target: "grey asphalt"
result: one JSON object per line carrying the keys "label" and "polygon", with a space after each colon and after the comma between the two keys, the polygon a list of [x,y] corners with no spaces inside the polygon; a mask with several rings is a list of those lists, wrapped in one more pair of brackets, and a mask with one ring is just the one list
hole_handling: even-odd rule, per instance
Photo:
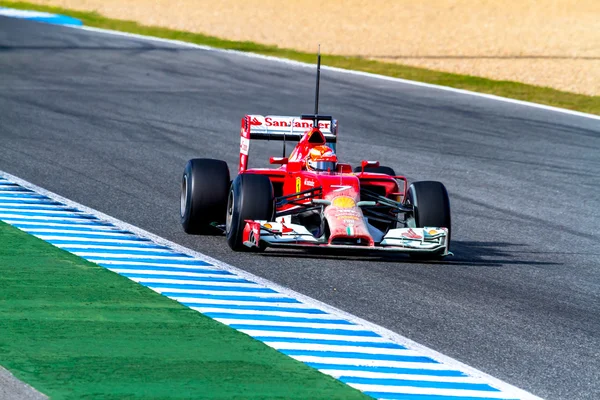
{"label": "grey asphalt", "polygon": [[[416,263],[407,258],[334,257],[278,252],[255,255],[231,253],[222,237],[186,236],[179,223],[179,180],[186,161],[194,157],[224,158],[236,172],[239,144],[239,118],[248,113],[293,115],[313,111],[314,70],[221,52],[182,48],[165,44],[10,19],[0,17],[0,168],[56,193],[369,320],[535,394],[548,399],[599,399],[600,389],[600,121],[429,88],[328,71],[322,71],[321,112],[332,114],[340,120],[338,156],[353,164],[363,159],[377,159],[413,180],[441,180],[448,188],[452,202],[454,256],[443,262]],[[251,143],[251,164],[264,165],[269,155],[280,155],[281,143]]]}

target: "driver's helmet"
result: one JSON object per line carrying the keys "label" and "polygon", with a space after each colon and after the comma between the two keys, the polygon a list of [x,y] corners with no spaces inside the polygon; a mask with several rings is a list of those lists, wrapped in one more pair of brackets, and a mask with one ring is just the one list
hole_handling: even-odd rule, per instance
{"label": "driver's helmet", "polygon": [[334,152],[330,147],[324,145],[320,145],[315,147],[311,149],[308,156],[306,160],[306,166],[307,170],[316,171],[328,171],[333,172],[336,170],[337,162],[337,157]]}

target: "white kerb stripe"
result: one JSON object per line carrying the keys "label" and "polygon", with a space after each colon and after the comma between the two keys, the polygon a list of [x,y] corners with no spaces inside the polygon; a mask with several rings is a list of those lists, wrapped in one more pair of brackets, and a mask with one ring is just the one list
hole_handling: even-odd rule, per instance
{"label": "white kerb stripe", "polygon": [[150,242],[141,241],[132,237],[129,239],[126,238],[129,236],[123,235],[123,239],[115,239],[99,237],[100,238],[78,238],[59,236],[54,236],[31,234],[39,238],[50,242],[59,240],[70,241],[63,244],[53,244],[58,247],[61,246],[68,246],[72,244],[68,242],[87,242],[92,241],[106,243],[125,244],[129,244],[136,243],[152,245],[154,244]]}

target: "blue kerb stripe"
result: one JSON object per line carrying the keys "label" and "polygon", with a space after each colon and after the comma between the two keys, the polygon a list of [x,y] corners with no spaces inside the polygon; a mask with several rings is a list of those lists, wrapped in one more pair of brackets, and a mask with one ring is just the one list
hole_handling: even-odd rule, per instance
{"label": "blue kerb stripe", "polygon": [[[364,391],[365,394],[374,398],[390,400],[482,400],[482,397],[452,396],[440,395],[418,394],[391,393],[383,392],[372,392]],[[495,400],[519,400],[512,397],[501,397],[503,398],[494,397]]]}
{"label": "blue kerb stripe", "polygon": [[[180,289],[201,290],[231,292],[247,292],[248,294],[257,293],[278,293],[271,289],[258,286],[256,287],[242,287],[220,286],[211,285],[189,284],[170,284],[150,282],[144,281],[146,282],[138,282],[144,285],[149,287],[161,289],[161,288],[172,289]],[[177,279],[180,277],[174,277],[172,276],[168,279]]]}
{"label": "blue kerb stripe", "polygon": [[314,356],[326,358],[341,358],[354,359],[377,360],[408,362],[431,363],[438,364],[440,363],[428,357],[422,356],[417,356],[385,354],[372,354],[352,352],[314,351],[316,350],[279,350],[284,353],[291,356]]}
{"label": "blue kerb stripe", "polygon": [[[16,223],[15,226],[18,226],[29,232],[38,232],[41,230],[56,230],[79,231],[100,232],[104,233],[133,235],[133,233],[125,230],[121,230],[111,225],[105,224],[98,222],[87,223],[88,221],[81,221],[86,222],[85,224],[75,221],[69,224],[60,223],[66,226],[53,226],[37,224],[22,224]],[[55,232],[40,232],[49,234]],[[63,233],[63,235],[68,235],[68,233]],[[78,225],[76,226],[70,226],[72,225]]]}
{"label": "blue kerb stripe", "polygon": [[[76,213],[81,212],[75,208],[71,208],[67,206],[51,206],[52,208],[43,205],[35,204],[22,205],[20,206],[13,205],[13,203],[5,205],[1,204],[0,200],[0,208],[5,209],[19,211],[23,211],[27,210],[30,211],[40,211],[57,210],[67,212],[72,212]],[[7,211],[2,211],[5,212]]]}
{"label": "blue kerb stripe", "polygon": [[[259,286],[255,287],[242,287],[222,286],[186,284],[167,283],[139,282],[145,285],[160,289],[177,289],[200,290],[217,290],[227,292],[247,292],[250,294],[251,292],[258,293],[279,293],[271,289]],[[175,278],[171,276],[167,279],[178,279],[179,277]],[[180,277],[183,278],[188,278],[186,277]]]}
{"label": "blue kerb stripe", "polygon": [[57,205],[58,206],[63,204],[46,198],[41,198],[37,199],[33,198],[26,199],[10,198],[9,199],[1,198],[4,195],[0,195],[0,204],[3,203],[29,204],[38,204],[53,205]]}
{"label": "blue kerb stripe", "polygon": [[28,189],[15,185],[3,185],[1,186],[0,187],[0,194],[5,192],[6,191],[18,191],[25,192],[34,193],[32,190]]}
{"label": "blue kerb stripe", "polygon": [[41,211],[33,213],[24,213],[17,210],[10,211],[0,211],[0,214],[9,214],[17,216],[17,218],[22,217],[20,218],[33,217],[43,217],[66,218],[77,218],[87,220],[95,220],[96,218],[92,216],[84,214],[73,213],[69,212],[54,213],[46,212],[50,210]]}
{"label": "blue kerb stripe", "polygon": [[109,242],[93,241],[89,241],[81,242],[69,240],[47,240],[48,242],[53,244],[65,250],[70,251],[95,250],[97,249],[83,248],[79,248],[71,247],[69,246],[80,244],[84,244],[88,246],[106,246],[133,247],[141,249],[149,249],[166,250],[170,250],[168,247],[157,245],[152,242],[134,241],[122,243]]}
{"label": "blue kerb stripe", "polygon": [[343,329],[342,326],[338,329],[324,328],[302,327],[272,326],[236,324],[229,324],[230,327],[240,330],[254,330],[278,332],[312,333],[319,334],[324,334],[344,336],[380,337],[381,336],[371,331],[351,330]]}
{"label": "blue kerb stripe", "polygon": [[30,193],[0,193],[0,197],[20,198],[21,199],[46,199],[51,200],[46,196],[45,196],[32,192]]}
{"label": "blue kerb stripe", "polygon": [[318,370],[339,370],[354,371],[375,372],[382,373],[405,374],[419,375],[436,376],[444,376],[449,377],[456,376],[465,377],[469,375],[457,370],[434,370],[418,368],[401,368],[393,367],[371,366],[356,366],[350,365],[330,364],[306,362],[306,364]]}
{"label": "blue kerb stripe", "polygon": [[104,265],[104,264],[109,265],[111,264],[107,262],[136,262],[149,264],[149,265],[153,263],[181,265],[207,265],[204,263],[191,257],[189,259],[181,260],[156,259],[136,258],[113,258],[97,256],[86,256],[82,258],[89,260],[93,260],[99,264]]}
{"label": "blue kerb stripe", "polygon": [[242,302],[247,301],[258,302],[281,303],[302,303],[295,299],[287,297],[268,297],[246,296],[213,295],[211,294],[192,294],[188,293],[166,292],[162,292],[161,294],[168,297],[187,298],[209,299],[220,300],[229,300]]}
{"label": "blue kerb stripe", "polygon": [[[340,340],[328,339],[293,338],[285,337],[254,336],[255,339],[264,342],[273,342],[296,343],[314,344],[335,345],[365,347],[377,348],[400,349],[405,349],[407,348],[392,342],[358,342],[352,341],[352,342]],[[341,368],[343,366],[339,366],[341,370],[346,368]]]}
{"label": "blue kerb stripe", "polygon": [[481,383],[444,382],[426,381],[399,379],[379,379],[355,377],[349,377],[343,376],[337,379],[345,383],[366,384],[389,386],[402,386],[427,388],[450,389],[487,391],[494,392],[499,392],[501,391],[487,384]]}
{"label": "blue kerb stripe", "polygon": [[[253,284],[253,282],[243,280],[239,278],[217,277],[193,276],[168,275],[164,275],[165,278],[160,279],[178,279],[183,278],[188,279],[192,279],[196,281],[206,282],[229,283],[248,283]],[[158,276],[164,276],[162,275],[146,275],[142,273],[136,273],[120,272],[118,273],[129,278],[142,278],[153,277],[154,280]],[[186,272],[193,272],[193,270],[185,271]],[[204,274],[207,272],[205,271],[199,273]],[[206,270],[209,272],[214,272],[211,270]],[[178,272],[184,272],[179,269]]]}
{"label": "blue kerb stripe", "polygon": [[[92,252],[97,254],[104,254],[108,255],[113,254],[125,254],[135,256],[140,256],[141,258],[149,256],[154,257],[184,257],[192,259],[193,258],[189,256],[184,254],[173,252],[169,248],[170,252],[155,252],[147,251],[147,249],[124,250],[120,249],[105,249],[83,248],[74,248],[71,252]],[[113,246],[127,247],[127,243],[112,243]],[[103,255],[93,256],[99,258],[103,258]],[[109,243],[104,243],[105,247]]]}
{"label": "blue kerb stripe", "polygon": [[[105,267],[111,269],[136,270],[145,270],[168,271],[181,271],[208,274],[215,274],[234,277],[236,276],[227,271],[215,269],[201,268],[178,267],[156,266],[133,265],[117,264],[106,264]],[[203,264],[199,264],[199,266],[212,266],[204,261]],[[220,279],[219,277],[214,279]]]}
{"label": "blue kerb stripe", "polygon": [[52,229],[63,229],[60,225],[69,225],[92,226],[97,226],[101,225],[99,221],[93,220],[83,220],[83,219],[67,221],[65,220],[60,220],[44,221],[42,222],[55,224],[51,226],[47,225],[34,225],[34,223],[41,224],[42,221],[37,220],[25,219],[17,217],[8,217],[2,219],[9,221],[13,225],[18,227],[22,227],[26,228],[32,226],[39,226],[45,228]]}
{"label": "blue kerb stripe", "polygon": [[[253,284],[257,287],[261,287],[252,282],[238,279],[227,278],[229,279],[219,278],[213,278],[209,277],[207,278],[200,276],[189,276],[171,275],[149,274],[138,273],[120,272],[120,274],[129,278],[137,278],[160,279],[175,279],[179,280],[200,281],[226,282],[243,283]],[[181,287],[174,284],[173,288],[174,287]],[[191,271],[185,271],[188,272],[193,272]],[[182,270],[177,270],[180,272]]]}
{"label": "blue kerb stripe", "polygon": [[235,310],[268,311],[290,312],[293,313],[321,314],[321,315],[326,314],[324,311],[316,309],[302,308],[280,307],[276,306],[261,306],[249,305],[227,304],[214,304],[199,302],[180,302],[184,305],[189,307],[204,308],[215,308],[227,310]]}
{"label": "blue kerb stripe", "polygon": [[224,319],[236,319],[241,321],[245,320],[266,321],[298,322],[305,322],[318,324],[326,324],[353,325],[351,322],[337,319],[323,319],[303,317],[281,316],[258,314],[238,314],[226,313],[206,312],[205,315],[215,319],[219,318]]}
{"label": "blue kerb stripe", "polygon": [[[215,278],[208,278],[204,278],[200,276],[185,276],[173,275],[151,274],[142,274],[135,272],[121,272],[121,274],[129,278],[139,278],[162,279],[177,279],[185,281],[210,280],[214,280]],[[253,282],[248,281],[240,278],[229,278],[223,282],[247,283],[251,283],[257,287],[262,287]],[[271,289],[270,288],[268,293],[278,293]],[[181,269],[177,269],[178,272],[183,272]],[[185,272],[194,272],[191,270],[187,270]],[[172,287],[181,287],[180,285],[176,285]],[[149,268],[150,270],[155,269],[153,268]],[[222,278],[217,278],[215,279],[224,279]],[[160,270],[155,272],[161,272]]]}
{"label": "blue kerb stripe", "polygon": [[[71,237],[83,238],[96,239],[105,239],[128,240],[140,242],[146,242],[153,243],[147,239],[143,239],[136,236],[124,234],[112,234],[112,232],[107,232],[111,235],[100,235],[76,233],[77,234],[70,233],[48,232],[27,232],[37,236]],[[85,243],[84,241],[79,243]]]}

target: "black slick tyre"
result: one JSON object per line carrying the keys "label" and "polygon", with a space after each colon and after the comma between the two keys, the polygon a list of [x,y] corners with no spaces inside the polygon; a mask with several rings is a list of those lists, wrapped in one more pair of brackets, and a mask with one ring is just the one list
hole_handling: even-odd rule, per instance
{"label": "black slick tyre", "polygon": [[215,232],[210,223],[224,224],[226,217],[227,198],[230,182],[230,176],[228,167],[225,161],[212,159],[193,159],[188,161],[184,170],[181,187],[180,211],[181,223],[185,232],[189,234],[205,234]]}
{"label": "black slick tyre", "polygon": [[274,197],[272,184],[268,177],[256,174],[240,174],[232,183],[229,192],[227,205],[226,234],[228,244],[233,251],[242,251],[250,249],[243,244],[243,231],[246,224],[245,220],[263,220],[272,221],[274,213]]}
{"label": "black slick tyre", "polygon": [[[387,166],[371,167],[368,166],[364,168],[364,172],[379,173],[384,174],[392,176],[396,176],[396,174],[394,170],[390,167]],[[354,173],[358,173],[362,172],[362,168],[363,167],[359,166],[354,168]]]}
{"label": "black slick tyre", "polygon": [[[451,218],[450,205],[448,193],[445,187],[441,182],[433,181],[422,181],[411,184],[408,191],[407,200],[407,204],[413,205],[413,215],[416,228],[431,227],[443,227],[448,228],[448,247],[450,247],[451,242]],[[435,254],[433,257],[424,256],[427,258],[435,258]],[[418,256],[423,258],[423,254]]]}

